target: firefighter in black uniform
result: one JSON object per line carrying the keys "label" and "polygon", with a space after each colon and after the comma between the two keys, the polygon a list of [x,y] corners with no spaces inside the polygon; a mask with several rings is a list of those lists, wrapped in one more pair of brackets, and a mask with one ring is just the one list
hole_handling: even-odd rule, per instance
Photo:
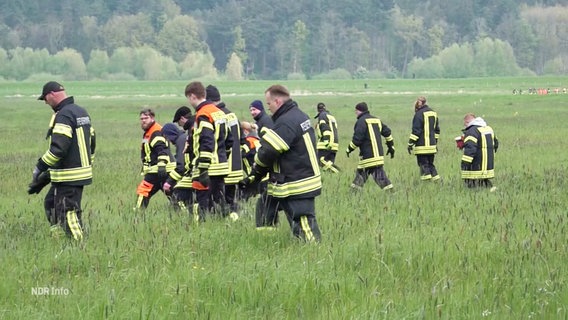
{"label": "firefighter in black uniform", "polygon": [[439,181],[440,177],[434,164],[434,159],[437,152],[437,142],[440,132],[438,117],[437,113],[426,104],[426,97],[420,96],[415,103],[415,114],[412,123],[412,131],[409,138],[408,147],[408,153],[412,154],[413,151],[416,156],[422,181]]}
{"label": "firefighter in black uniform", "polygon": [[212,211],[215,205],[223,212],[225,204],[224,193],[225,186],[224,179],[229,173],[225,143],[228,133],[227,124],[225,113],[211,102],[206,100],[206,90],[204,86],[201,82],[190,82],[185,89],[185,94],[190,104],[196,109],[195,120],[192,137],[193,141],[192,146],[194,154],[192,174],[192,184],[198,205],[199,220],[204,222],[206,212]]}
{"label": "firefighter in black uniform", "polygon": [[314,118],[317,119],[316,128],[316,135],[318,139],[317,146],[318,158],[320,167],[325,171],[329,171],[334,173],[338,173],[339,169],[335,164],[335,160],[339,145],[338,142],[338,137],[337,122],[334,116],[333,116],[328,112],[324,103],[318,103],[316,108],[318,113]]}
{"label": "firefighter in black uniform", "polygon": [[[239,121],[235,113],[229,110],[226,105],[221,99],[218,89],[212,85],[208,85],[206,89],[206,99],[212,102],[221,110],[225,113],[228,130],[227,140],[225,141],[225,145],[227,153],[228,169],[228,175],[224,178],[225,186],[224,196],[229,210],[228,217],[234,221],[239,219],[238,210],[238,184],[244,177],[243,165],[242,160],[241,146],[246,144],[245,138],[240,127]],[[223,215],[227,215],[227,212],[223,212]]]}
{"label": "firefighter in black uniform", "polygon": [[56,220],[50,222],[55,222],[62,227],[66,234],[76,240],[82,240],[84,230],[82,220],[82,210],[81,205],[84,186],[92,183],[92,164],[95,148],[95,136],[90,117],[86,110],[74,103],[74,97],[67,97],[64,87],[59,83],[52,81],[45,84],[41,95],[37,100],[43,100],[56,112],[51,133],[51,140],[49,148],[38,161],[33,171],[32,184],[37,183],[39,177],[49,170],[49,175],[54,191],[54,209]]}
{"label": "firefighter in black uniform", "polygon": [[393,139],[390,128],[378,118],[370,114],[366,102],[360,102],[355,107],[355,112],[357,116],[357,120],[355,124],[353,137],[346,151],[348,157],[356,148],[360,149],[359,161],[356,172],[356,175],[351,187],[355,189],[361,189],[367,180],[369,175],[373,177],[374,181],[384,190],[388,190],[393,188],[392,184],[383,168],[384,164],[384,148],[382,144],[381,136],[385,138],[387,149],[386,154],[393,158],[395,152]]}
{"label": "firefighter in black uniform", "polygon": [[191,189],[187,190],[187,188],[178,188],[177,185],[183,178],[186,172],[185,155],[185,150],[187,139],[187,134],[172,123],[166,123],[161,130],[164,137],[166,138],[170,146],[175,146],[175,152],[174,157],[176,162],[176,166],[174,170],[170,171],[168,176],[163,185],[164,192],[169,196],[173,206],[176,210],[181,209],[187,211],[191,208]]}
{"label": "firefighter in black uniform", "polygon": [[[184,169],[180,179],[175,184],[173,193],[173,197],[177,199],[178,203],[183,203],[186,207],[190,215],[192,215],[195,221],[199,220],[198,211],[198,206],[194,199],[194,194],[192,186],[191,169],[192,171],[192,162],[194,157],[192,145],[193,145],[193,128],[195,120],[195,117],[187,106],[183,106],[177,109],[172,122],[177,123],[185,131],[186,139],[184,149]],[[175,173],[170,172],[170,176],[165,185],[167,188],[168,184],[173,187],[172,180],[176,177]]]}
{"label": "firefighter in black uniform", "polygon": [[155,112],[151,109],[142,109],[139,114],[141,123],[141,127],[144,132],[142,139],[141,150],[141,158],[143,166],[141,173],[144,177],[142,181],[138,186],[136,193],[137,193],[136,210],[142,208],[147,208],[150,200],[153,195],[162,189],[163,185],[167,178],[169,172],[175,169],[176,163],[169,149],[169,143],[163,135],[161,131],[162,127],[155,121]]}
{"label": "firefighter in black uniform", "polygon": [[321,236],[315,213],[315,197],[321,194],[321,180],[316,151],[316,136],[309,117],[300,110],[296,102],[291,99],[288,89],[281,85],[274,85],[265,90],[265,98],[271,112],[274,123],[273,129],[266,129],[260,140],[261,147],[257,150],[251,176],[243,181],[244,185],[261,179],[269,172],[268,195],[272,197],[273,201],[268,201],[266,214],[263,223],[267,226],[274,226],[276,217],[279,210],[284,210],[286,214],[294,235],[306,241],[319,241]]}
{"label": "firefighter in black uniform", "polygon": [[476,117],[473,113],[468,113],[464,118],[464,138],[463,155],[461,161],[461,176],[464,181],[466,186],[470,188],[479,187],[486,187],[494,189],[491,180],[494,176],[494,160],[499,144],[493,130],[481,117]]}

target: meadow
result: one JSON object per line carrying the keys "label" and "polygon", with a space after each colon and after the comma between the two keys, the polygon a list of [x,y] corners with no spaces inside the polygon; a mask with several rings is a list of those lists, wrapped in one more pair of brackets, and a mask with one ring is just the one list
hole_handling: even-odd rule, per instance
{"label": "meadow", "polygon": [[[88,237],[81,243],[51,237],[43,209],[44,192],[31,196],[26,193],[34,164],[47,148],[45,137],[52,110],[37,99],[44,83],[0,82],[1,147],[0,232],[0,319],[520,319],[568,319],[568,239],[566,201],[568,151],[565,144],[568,94],[527,95],[528,87],[568,87],[567,78],[530,78],[457,79],[451,80],[284,81],[303,110],[313,118],[317,102],[323,101],[340,122],[340,148],[336,161],[343,171],[336,175],[323,173],[323,194],[316,199],[317,218],[322,232],[321,244],[304,244],[294,239],[286,223],[271,233],[254,230],[254,201],[242,204],[241,219],[235,222],[215,218],[197,226],[186,213],[172,211],[162,193],[155,196],[146,212],[134,212],[135,190],[140,180],[140,142],[142,134],[137,116],[144,106],[155,109],[159,123],[170,122],[177,107],[188,104],[183,94],[186,82],[63,82],[69,94],[90,112],[97,135],[97,150],[94,168],[94,183],[83,191],[83,217]],[[384,192],[370,180],[359,193],[349,190],[358,157],[347,158],[344,151],[353,133],[355,103],[367,101],[371,111],[393,130],[396,152],[394,159],[385,159],[385,169],[395,188],[393,193]],[[496,158],[496,192],[465,189],[459,176],[461,153],[455,146],[454,137],[461,134],[463,115],[469,111],[481,116],[493,127],[501,143]],[[439,113],[441,134],[436,166],[443,179],[441,183],[421,182],[415,157],[406,153],[414,102],[418,95],[427,96],[429,105]],[[251,120],[247,105],[254,99],[263,99],[264,90],[275,81],[215,82],[228,106],[243,120]],[[523,95],[512,95],[513,88],[523,88]]]}

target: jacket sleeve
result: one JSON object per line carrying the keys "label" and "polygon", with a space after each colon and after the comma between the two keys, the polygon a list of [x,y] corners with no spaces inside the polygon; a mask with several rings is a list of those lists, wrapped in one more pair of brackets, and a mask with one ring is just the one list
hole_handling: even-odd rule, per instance
{"label": "jacket sleeve", "polygon": [[289,150],[290,149],[290,145],[294,139],[294,130],[285,124],[280,124],[272,129],[266,129],[265,133],[261,139],[260,145],[263,146],[258,149],[255,158],[255,163],[260,166],[269,168],[280,158],[281,154]]}
{"label": "jacket sleeve", "polygon": [[354,127],[354,133],[351,141],[348,147],[348,149],[350,152],[362,145],[367,135],[367,126],[365,125],[365,121],[362,119],[358,119]]}
{"label": "jacket sleeve", "polygon": [[318,115],[318,120],[319,130],[321,134],[322,139],[320,140],[329,142],[332,134],[329,122],[329,120],[326,114],[320,113],[319,117]]}
{"label": "jacket sleeve", "polygon": [[159,165],[166,165],[170,160],[170,154],[168,145],[167,145],[165,137],[162,135],[161,131],[157,130],[152,134],[150,142],[150,147],[156,152],[157,156],[157,160]]}
{"label": "jacket sleeve", "polygon": [[422,134],[423,134],[424,126],[423,118],[421,117],[422,113],[420,112],[416,112],[413,118],[412,125],[412,131],[410,135],[408,144],[410,145],[414,145]]}
{"label": "jacket sleeve", "polygon": [[391,129],[384,123],[380,123],[382,124],[381,135],[386,138],[385,139],[387,146],[392,146],[394,143],[394,138],[393,140]]}
{"label": "jacket sleeve", "polygon": [[40,171],[45,171],[50,168],[55,166],[62,158],[66,156],[73,139],[75,123],[73,117],[68,116],[63,112],[58,112],[55,118],[53,129],[51,136],[51,142],[49,148],[38,161],[37,166]]}
{"label": "jacket sleeve", "polygon": [[465,132],[464,143],[463,153],[462,160],[462,164],[468,164],[468,165],[472,163],[474,158],[477,153],[478,145],[478,138],[475,133],[478,131],[474,129],[473,130],[471,129]]}

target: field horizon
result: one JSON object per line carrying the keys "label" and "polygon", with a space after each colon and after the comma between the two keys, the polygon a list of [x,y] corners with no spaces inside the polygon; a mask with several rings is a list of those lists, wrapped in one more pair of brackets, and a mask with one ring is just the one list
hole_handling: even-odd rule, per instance
{"label": "field horizon", "polygon": [[[42,202],[47,189],[32,197],[26,193],[34,164],[47,148],[45,137],[52,111],[41,101],[37,101],[43,82],[0,82],[0,111],[3,121],[0,175],[4,178],[0,196],[3,271],[0,283],[0,319],[89,319],[459,319],[568,319],[568,275],[565,270],[568,248],[566,201],[568,157],[561,139],[566,130],[568,94],[528,95],[528,88],[565,88],[568,81],[561,77],[446,79],[438,80],[263,81],[214,82],[228,106],[241,120],[252,121],[247,107],[252,100],[263,99],[264,90],[274,82],[286,85],[303,111],[313,118],[316,104],[322,100],[339,122],[340,142],[337,163],[342,171],[337,175],[322,173],[323,193],[316,200],[316,215],[322,231],[321,244],[304,244],[293,238],[286,222],[270,233],[254,229],[254,200],[242,204],[238,222],[215,218],[197,226],[187,213],[173,211],[162,194],[156,194],[145,212],[134,212],[135,188],[141,180],[139,150],[142,135],[137,114],[144,107],[153,107],[161,124],[170,122],[177,107],[188,104],[183,92],[188,81],[152,82],[62,82],[75,101],[89,111],[98,139],[93,184],[85,188],[83,202],[86,239],[81,243],[51,237]],[[355,104],[366,100],[371,111],[392,129],[396,151],[394,159],[385,159],[385,169],[396,190],[385,193],[370,180],[359,193],[349,189],[357,162],[358,149],[348,159],[344,153],[353,133]],[[460,178],[461,153],[455,146],[454,137],[460,134],[467,111],[482,117],[493,127],[501,145],[496,157],[496,191],[465,189]],[[420,182],[415,157],[406,153],[414,102],[418,95],[426,96],[431,107],[438,112],[442,132],[435,163],[442,177],[442,183]],[[523,88],[523,94],[512,95],[514,89]]]}

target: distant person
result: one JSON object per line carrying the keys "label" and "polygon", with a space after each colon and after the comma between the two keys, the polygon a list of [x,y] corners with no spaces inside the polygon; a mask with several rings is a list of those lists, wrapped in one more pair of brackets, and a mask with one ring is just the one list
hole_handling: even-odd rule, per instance
{"label": "distant person", "polygon": [[300,110],[296,102],[290,98],[290,94],[287,88],[281,85],[272,85],[265,92],[265,99],[274,120],[274,127],[261,136],[260,145],[262,146],[258,149],[250,179],[245,179],[242,183],[247,184],[259,180],[269,173],[268,196],[272,198],[267,203],[267,209],[265,218],[263,222],[265,226],[275,226],[275,220],[280,210],[284,210],[290,223],[293,235],[308,242],[321,240],[321,236],[315,213],[315,197],[321,194],[321,178],[316,156],[316,139],[314,129],[307,114]]}
{"label": "distant person", "polygon": [[467,113],[464,118],[464,138],[463,155],[461,161],[461,176],[466,186],[470,188],[481,187],[485,187],[490,188],[494,191],[491,179],[494,178],[494,163],[495,157],[499,144],[497,139],[493,130],[481,117],[477,117],[472,113]]}
{"label": "distant person", "polygon": [[[169,143],[169,145],[175,147],[175,152],[174,156],[176,163],[175,169],[170,171],[168,176],[163,185],[163,189],[166,194],[170,195],[170,199],[175,209],[179,209],[190,212],[192,201],[191,193],[192,191],[189,177],[187,177],[186,155],[184,152],[187,141],[187,135],[184,131],[179,129],[178,126],[173,123],[166,123],[162,128],[162,133]],[[185,183],[181,182],[185,177],[186,179]],[[172,148],[170,147],[170,153]]]}
{"label": "distant person", "polygon": [[267,114],[264,108],[263,103],[259,100],[255,100],[250,104],[249,109],[250,113],[254,120],[257,127],[257,132],[260,137],[263,135],[263,128],[269,128],[269,129],[273,127],[273,121],[271,117]]}
{"label": "distant person", "polygon": [[376,184],[383,190],[388,190],[394,188],[384,169],[384,156],[385,154],[381,136],[385,138],[387,149],[386,154],[393,158],[395,153],[394,142],[390,128],[378,118],[370,114],[366,102],[360,102],[355,107],[355,112],[357,119],[355,124],[353,137],[346,151],[348,157],[355,149],[360,148],[359,161],[356,172],[356,175],[351,187],[355,189],[361,189],[367,180],[369,176],[372,176]]}
{"label": "distant person", "polygon": [[136,190],[137,198],[135,209],[146,209],[150,200],[158,191],[162,190],[163,185],[168,177],[168,173],[175,169],[175,161],[170,151],[168,142],[161,131],[162,126],[155,121],[155,114],[152,109],[146,108],[139,112],[140,125],[143,131],[141,150],[142,171],[143,179]]}
{"label": "distant person", "polygon": [[317,139],[318,137],[317,146],[318,158],[320,167],[325,171],[328,171],[333,173],[337,173],[341,170],[335,163],[336,154],[339,148],[337,122],[335,118],[327,109],[324,103],[321,102],[317,104],[316,109],[318,113],[315,117],[317,120],[315,128]]}
{"label": "distant person", "polygon": [[227,124],[228,132],[225,142],[225,147],[227,152],[228,174],[224,179],[225,187],[224,193],[225,201],[229,208],[229,212],[222,212],[222,216],[227,216],[234,221],[239,219],[238,192],[238,184],[244,177],[241,148],[245,143],[245,139],[240,126],[239,120],[235,113],[228,109],[225,103],[221,100],[221,96],[217,87],[210,85],[206,87],[206,99],[213,102],[217,107],[225,113],[225,120]]}
{"label": "distant person", "polygon": [[[84,186],[92,184],[92,166],[95,150],[95,135],[90,116],[86,110],[75,103],[72,96],[67,97],[64,86],[54,81],[50,81],[43,86],[42,93],[38,99],[43,101],[52,108],[55,113],[48,136],[50,140],[49,148],[38,161],[33,171],[32,178],[32,183],[28,192],[32,193],[34,185],[42,184],[49,179],[52,185],[52,190],[47,195],[52,198],[46,200],[46,212],[53,206],[54,214],[50,213],[48,218],[53,226],[57,225],[63,229],[67,236],[79,241],[83,239],[84,231],[81,205]],[[44,176],[49,172],[49,177]]]}
{"label": "distant person", "polygon": [[417,98],[415,105],[415,113],[412,122],[412,130],[408,144],[408,153],[416,155],[417,161],[420,171],[420,177],[422,181],[438,181],[440,177],[434,164],[435,155],[437,152],[437,143],[440,132],[438,117],[437,113],[426,104],[426,98],[422,96]]}
{"label": "distant person", "polygon": [[[178,202],[182,202],[187,208],[191,216],[193,216],[195,221],[199,221],[199,211],[197,203],[194,202],[194,194],[192,184],[192,179],[191,175],[192,171],[192,164],[194,159],[193,144],[193,128],[195,121],[195,117],[187,106],[182,106],[176,110],[172,122],[176,123],[183,129],[186,136],[186,140],[183,153],[184,153],[184,173],[180,180],[174,185],[174,197]],[[189,207],[191,203],[193,206]]]}

